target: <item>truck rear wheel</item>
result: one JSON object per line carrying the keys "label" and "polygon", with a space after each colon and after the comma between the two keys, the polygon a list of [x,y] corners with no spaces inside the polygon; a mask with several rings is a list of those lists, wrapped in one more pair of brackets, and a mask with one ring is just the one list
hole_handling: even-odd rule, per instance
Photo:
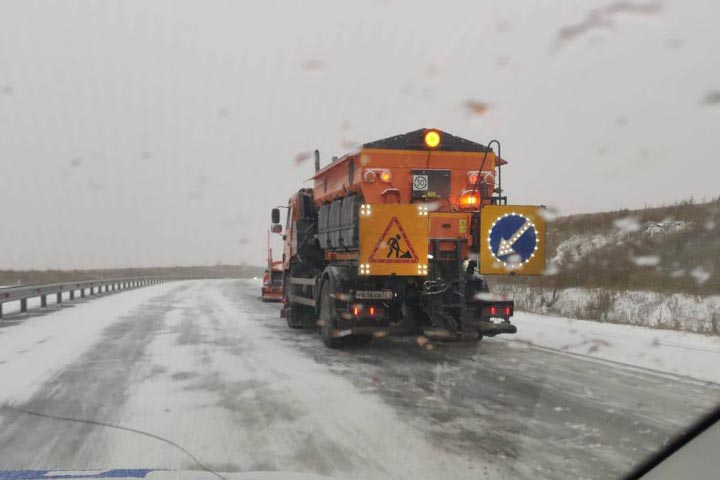
{"label": "truck rear wheel", "polygon": [[285,316],[288,327],[294,329],[299,329],[312,326],[313,312],[314,309],[305,305],[298,303],[292,303],[290,300],[291,295],[307,298],[308,293],[303,290],[303,285],[295,285],[290,282],[290,278],[295,277],[304,278],[308,278],[307,267],[303,268],[302,264],[292,262],[288,271],[285,272],[283,280],[283,290],[284,304],[289,307],[286,311]]}
{"label": "truck rear wheel", "polygon": [[304,312],[302,306],[296,304],[290,307],[289,311],[286,311],[286,319],[288,327],[294,329],[299,329],[303,328],[305,317]]}
{"label": "truck rear wheel", "polygon": [[320,310],[319,315],[321,324],[320,333],[322,340],[326,347],[331,348],[337,348],[341,346],[341,339],[336,338],[335,334],[337,322],[337,316],[335,292],[335,281],[330,277],[325,280],[321,289],[320,304]]}

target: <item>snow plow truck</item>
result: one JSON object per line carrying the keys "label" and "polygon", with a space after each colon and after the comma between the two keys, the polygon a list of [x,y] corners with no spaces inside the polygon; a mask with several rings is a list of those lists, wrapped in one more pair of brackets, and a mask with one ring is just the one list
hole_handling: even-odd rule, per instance
{"label": "snow plow truck", "polygon": [[500,157],[500,144],[494,140],[487,146],[435,129],[422,129],[360,145],[356,151],[338,158],[321,168],[319,153],[315,150],[315,171],[312,188],[302,188],[289,198],[284,232],[278,207],[272,210],[272,231],[281,234],[284,240],[281,315],[293,329],[318,325],[323,343],[331,349],[350,343],[361,343],[389,335],[423,335],[432,339],[474,339],[517,332],[510,320],[514,312],[513,300],[489,292],[486,275],[540,274],[544,268],[544,221],[541,207],[508,205],[501,183],[501,169],[507,162]]}

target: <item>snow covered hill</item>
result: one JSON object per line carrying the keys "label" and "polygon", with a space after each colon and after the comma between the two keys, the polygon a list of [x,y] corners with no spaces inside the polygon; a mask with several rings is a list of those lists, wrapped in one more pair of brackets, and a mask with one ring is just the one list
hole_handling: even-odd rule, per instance
{"label": "snow covered hill", "polygon": [[561,217],[551,222],[548,228],[548,267],[546,275],[539,277],[509,278],[491,278],[491,283],[496,291],[513,295],[519,308],[529,312],[616,323],[623,323],[720,335],[720,199],[707,203],[695,204],[688,202],[672,206],[631,211],[627,210]]}

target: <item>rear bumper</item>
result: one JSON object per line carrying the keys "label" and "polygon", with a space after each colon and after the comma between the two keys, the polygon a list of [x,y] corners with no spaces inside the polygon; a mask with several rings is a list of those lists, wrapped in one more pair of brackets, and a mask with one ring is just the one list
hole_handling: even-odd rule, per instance
{"label": "rear bumper", "polygon": [[501,334],[515,334],[517,331],[517,327],[506,320],[500,323],[495,323],[487,319],[478,319],[476,320],[465,320],[463,323],[464,326],[468,326],[482,335],[490,337]]}
{"label": "rear bumper", "polygon": [[[398,336],[412,335],[421,331],[402,322],[394,324],[381,320],[365,319],[353,320],[343,319],[338,321],[336,330],[338,336],[357,335]],[[517,327],[506,320],[498,323],[495,323],[485,318],[463,321],[463,331],[467,333],[470,332],[477,332],[483,336],[490,337],[502,334],[515,334],[517,331]]]}
{"label": "rear bumper", "polygon": [[[378,337],[391,336],[407,336],[418,332],[400,325],[392,325],[388,326],[357,326],[345,328],[338,328],[334,335],[339,338],[351,335],[356,335],[361,336],[370,335]],[[513,334],[517,332],[516,326],[509,323],[494,324],[490,322],[480,327],[476,327],[462,335],[474,332],[484,337],[492,337],[502,334]],[[446,335],[449,337],[457,337],[460,333],[453,335]]]}
{"label": "rear bumper", "polygon": [[261,292],[261,296],[263,301],[274,302],[280,302],[283,296],[282,291],[276,290],[271,290],[264,287]]}
{"label": "rear bumper", "polygon": [[388,336],[406,336],[412,334],[413,331],[398,325],[387,325],[385,326],[350,326],[347,328],[340,328],[336,329],[335,334],[336,337],[343,337],[351,335],[383,337]]}

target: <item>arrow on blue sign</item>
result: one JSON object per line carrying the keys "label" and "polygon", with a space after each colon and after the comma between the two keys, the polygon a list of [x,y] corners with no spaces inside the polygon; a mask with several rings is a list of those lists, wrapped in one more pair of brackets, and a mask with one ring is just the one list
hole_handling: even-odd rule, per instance
{"label": "arrow on blue sign", "polygon": [[494,257],[504,263],[519,264],[527,262],[533,256],[538,244],[538,236],[535,226],[530,219],[522,215],[516,214],[508,214],[497,219],[490,229],[489,234],[489,245]]}

